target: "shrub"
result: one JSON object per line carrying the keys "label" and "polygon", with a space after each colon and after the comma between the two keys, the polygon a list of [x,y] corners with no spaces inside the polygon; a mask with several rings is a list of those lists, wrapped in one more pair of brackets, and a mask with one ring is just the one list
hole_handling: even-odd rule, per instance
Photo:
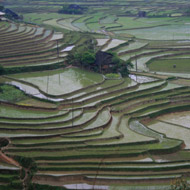
{"label": "shrub", "polygon": [[186,180],[182,178],[180,178],[173,180],[171,183],[171,190],[190,190],[190,186],[189,182],[188,184]]}
{"label": "shrub", "polygon": [[22,182],[18,180],[15,180],[11,182],[10,186],[15,189],[23,189]]}
{"label": "shrub", "polygon": [[3,11],[4,10],[4,6],[2,5],[0,5],[0,11]]}
{"label": "shrub", "polygon": [[20,90],[13,86],[9,85],[1,85],[0,88],[0,100],[12,102],[16,102],[20,101],[24,99],[26,99],[26,97],[24,93]]}
{"label": "shrub", "polygon": [[0,138],[0,148],[8,145],[9,143],[9,141],[5,138]]}
{"label": "shrub", "polygon": [[109,79],[119,79],[120,77],[120,75],[115,73],[111,73],[104,75]]}
{"label": "shrub", "polygon": [[84,10],[85,10],[87,9],[78,5],[72,4],[70,5],[64,5],[61,10],[58,11],[58,13],[63,14],[83,14]]}
{"label": "shrub", "polygon": [[5,71],[3,66],[1,64],[0,66],[0,75],[4,74]]}
{"label": "shrub", "polygon": [[19,162],[21,166],[25,168],[30,169],[31,174],[32,173],[37,171],[37,167],[36,164],[32,158],[23,157],[17,156],[14,158]]}
{"label": "shrub", "polygon": [[67,58],[68,62],[71,64],[80,65],[78,66],[86,67],[90,67],[95,61],[95,53],[89,50],[90,51],[80,52],[75,52],[70,54]]}
{"label": "shrub", "polygon": [[132,68],[133,66],[131,62],[130,61],[126,61],[128,62],[121,60],[123,59],[120,59],[116,53],[109,51],[109,53],[113,55],[112,60],[113,64],[114,62],[114,67],[112,67],[112,72],[116,73],[119,72],[120,72],[123,77],[128,76],[129,72],[129,68]]}

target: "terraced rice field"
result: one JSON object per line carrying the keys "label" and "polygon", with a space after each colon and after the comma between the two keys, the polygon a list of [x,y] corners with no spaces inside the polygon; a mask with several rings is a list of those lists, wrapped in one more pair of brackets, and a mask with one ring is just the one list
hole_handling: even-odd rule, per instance
{"label": "terraced rice field", "polygon": [[0,64],[5,67],[10,67],[31,66],[53,64],[59,62],[63,62],[64,58],[58,56],[57,48],[61,49],[59,51],[64,47],[64,43],[60,43],[57,47],[57,41],[63,39],[63,33],[57,33],[53,31],[44,29],[44,28],[34,26],[24,25],[9,24],[8,29],[0,31],[1,33],[1,41],[0,43],[1,47]]}
{"label": "terraced rice field", "polygon": [[[98,40],[95,48],[105,51],[113,51],[117,53],[121,59],[132,62],[135,67],[137,61],[137,70],[142,71],[162,71],[160,68],[160,64],[157,65],[158,69],[152,69],[152,64],[148,64],[152,59],[156,60],[161,57],[169,56],[175,60],[178,55],[179,60],[184,66],[180,72],[184,72],[186,69],[186,64],[183,55],[186,54],[187,58],[190,45],[189,40],[189,18],[185,16],[181,13],[183,8],[179,9],[178,4],[182,6],[187,5],[187,1],[173,3],[172,6],[168,6],[169,1],[164,1],[160,7],[156,3],[151,1],[151,7],[146,7],[143,0],[142,0],[140,4],[134,6],[135,2],[127,1],[128,7],[124,6],[122,1],[117,2],[117,7],[115,2],[110,2],[105,5],[99,2],[98,4],[89,2],[89,10],[90,14],[86,13],[83,15],[72,15],[55,13],[60,7],[60,2],[44,1],[37,6],[39,10],[38,14],[32,13],[24,13],[25,17],[25,21],[39,24],[54,28],[60,31],[69,31],[71,38],[66,36],[62,41],[66,41],[69,43],[67,47],[62,43],[60,43],[60,52],[64,54],[59,56],[64,59],[68,52],[63,50],[73,46],[77,47],[79,40],[81,44],[85,44],[83,43],[80,36],[76,37],[76,33],[71,34],[71,33],[76,31],[84,33],[84,39],[87,31],[102,35],[101,38],[94,37]],[[39,59],[40,63],[35,59],[30,61],[27,65],[32,65],[53,64],[60,60],[56,58],[56,50],[50,54],[51,58],[45,59],[45,55]],[[141,18],[137,16],[140,9],[147,11],[147,18]],[[12,67],[12,59],[1,64]],[[22,12],[25,8],[28,9],[28,6],[22,1],[17,4],[23,4],[23,10],[19,10]],[[55,50],[56,46],[55,41],[56,37],[52,37],[54,43],[51,47]],[[25,60],[19,60],[19,65],[25,65]],[[51,4],[53,8],[51,11],[47,13]],[[36,8],[36,4],[31,3],[30,5]],[[169,68],[166,72],[174,71]],[[85,2],[78,2],[82,6]],[[47,11],[43,10],[45,5],[46,5]],[[173,50],[176,50],[171,54],[169,52]],[[126,13],[132,15],[127,17]],[[12,0],[7,0],[5,1],[9,2]],[[132,6],[132,10],[128,8]],[[49,35],[47,31],[45,35]],[[19,29],[22,31],[23,27]],[[155,16],[156,14],[159,18]]]}
{"label": "terraced rice field", "polygon": [[[33,177],[33,183],[47,184],[52,185],[56,179],[56,185],[69,188],[76,184],[78,189],[89,187],[102,187],[106,189],[121,188],[124,186],[129,186],[135,181],[140,186],[146,183],[159,183],[164,186],[169,185],[171,180],[182,175],[186,175],[188,171],[188,156],[184,164],[184,158],[174,160],[172,153],[184,152],[188,155],[189,145],[189,140],[182,135],[188,132],[188,128],[183,124],[175,123],[176,120],[171,120],[172,114],[167,120],[167,113],[176,112],[176,116],[185,113],[187,118],[189,112],[178,112],[181,111],[189,111],[189,98],[184,95],[190,92],[189,87],[173,84],[166,80],[132,75],[128,78],[117,80],[102,80],[102,76],[97,74],[95,77],[101,79],[95,81],[92,74],[88,75],[83,71],[73,68],[55,72],[66,75],[68,78],[70,72],[76,72],[71,78],[74,80],[74,76],[83,76],[94,83],[88,83],[84,86],[73,87],[71,92],[68,87],[58,93],[54,93],[53,98],[58,100],[55,108],[43,108],[36,105],[32,107],[28,105],[10,104],[3,102],[1,104],[0,121],[0,130],[1,138],[9,139],[9,145],[3,149],[3,153],[9,157],[13,157],[17,156],[22,157],[32,158],[37,165],[37,171]],[[40,83],[35,81],[39,77],[37,73],[24,75],[20,74],[9,76],[9,80],[12,80],[12,85],[15,85],[14,81],[24,85],[36,89],[40,88]],[[167,155],[168,159],[167,161],[158,162],[153,159],[158,153],[162,155]],[[41,88],[40,93],[45,94],[48,98],[53,95],[49,92],[45,92]],[[49,82],[49,89],[53,89],[56,81]],[[60,100],[61,96],[66,98]],[[60,84],[63,87],[68,85]],[[72,85],[77,83],[72,81]],[[174,133],[169,133],[172,129]]]}
{"label": "terraced rice field", "polygon": [[188,74],[189,70],[189,66],[190,60],[187,58],[182,58],[180,59],[166,59],[156,60],[152,62],[151,61],[150,67],[149,65],[150,70],[157,71],[163,71],[168,72],[166,71],[173,72],[180,72],[178,73],[186,71]]}
{"label": "terraced rice field", "polygon": [[63,94],[70,93],[73,91],[98,83],[100,83],[103,81],[103,77],[95,73],[87,72],[85,72],[81,70],[76,68],[71,69],[57,70],[53,72],[39,72],[28,74],[16,75],[12,75],[12,77],[17,79],[21,81],[29,82],[43,91],[53,95],[59,95]]}
{"label": "terraced rice field", "polygon": [[[25,21],[31,24],[20,24],[0,22],[0,64],[6,68],[15,71],[19,68],[24,67],[28,69],[35,68],[39,72],[31,72],[12,74],[0,77],[0,83],[16,87],[18,91],[23,93],[24,99],[10,103],[0,98],[0,189],[12,190],[21,189],[26,185],[31,173],[32,176],[31,182],[35,185],[43,185],[58,186],[65,189],[146,190],[161,189],[170,190],[171,181],[182,176],[189,181],[190,163],[189,116],[190,112],[189,57],[190,42],[189,29],[189,18],[182,16],[182,10],[190,4],[187,0],[173,2],[165,1],[158,7],[155,1],[150,1],[152,6],[144,7],[144,0],[138,1],[138,6],[136,1],[110,1],[105,3],[101,1],[79,1],[80,6],[88,4],[89,10],[83,15],[68,15],[56,13],[63,4],[59,1],[30,1],[30,6],[22,0],[15,7],[10,4],[11,0],[6,0],[9,6],[16,10],[23,12]],[[65,60],[65,56],[83,46],[90,39],[93,44],[94,51],[112,51],[125,61],[129,61],[134,65],[129,76],[116,80],[108,80],[101,74],[91,72],[70,66]],[[138,18],[138,10],[146,10],[148,18]],[[26,14],[27,10],[36,10],[38,14],[32,12]],[[41,65],[45,67],[46,71],[40,70]],[[180,9],[175,5],[180,5]],[[27,164],[23,165],[24,160]]]}
{"label": "terraced rice field", "polygon": [[105,51],[109,50],[118,46],[127,42],[123,40],[113,39],[111,41],[107,46],[108,47],[106,47],[101,50]]}
{"label": "terraced rice field", "polygon": [[184,24],[182,25],[173,25],[165,26],[155,27],[150,30],[149,29],[145,29],[133,30],[125,31],[125,33],[128,33],[134,35],[138,38],[152,40],[156,39],[159,40],[180,40],[189,39],[189,31],[190,27],[188,24]]}

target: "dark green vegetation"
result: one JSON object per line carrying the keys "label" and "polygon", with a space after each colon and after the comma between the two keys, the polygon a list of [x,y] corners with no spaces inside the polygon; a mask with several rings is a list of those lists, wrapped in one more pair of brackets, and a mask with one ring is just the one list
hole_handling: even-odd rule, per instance
{"label": "dark green vegetation", "polygon": [[18,89],[13,86],[7,85],[0,85],[0,100],[3,101],[12,102],[16,102],[26,99],[26,98],[25,94]]}
{"label": "dark green vegetation", "polygon": [[52,188],[52,186],[44,185],[35,184],[31,184],[29,187],[29,190],[35,190],[33,189],[38,190],[67,190],[65,188],[61,187],[57,187],[53,186]]}
{"label": "dark green vegetation", "polygon": [[70,64],[86,69],[96,72],[103,73],[119,73],[124,77],[128,76],[129,72],[129,68],[132,68],[133,66],[131,62],[129,61],[123,61],[123,60],[119,58],[117,54],[112,52],[107,53],[99,51],[97,52],[91,51],[93,50],[85,51],[86,50],[82,51],[81,49],[78,51],[72,51],[67,57],[67,62]]}
{"label": "dark green vegetation", "polygon": [[[189,78],[190,20],[188,8],[190,4],[188,0],[176,1],[172,0],[148,1],[90,1],[64,1],[38,0],[34,1],[20,0],[16,2],[12,0],[4,0],[4,6],[13,10],[23,16],[25,23],[6,22],[0,21],[0,72],[1,76],[0,97],[0,174],[0,189],[47,189],[81,189],[138,190],[179,188],[189,183],[190,161],[190,132],[189,127],[190,101],[189,97],[190,91]],[[89,7],[80,14],[72,10],[71,4],[77,5],[75,10],[83,10],[80,8]],[[59,10],[65,11],[69,7],[68,11],[58,15]],[[96,65],[98,55],[101,61]],[[130,73],[128,78],[129,65]]]}
{"label": "dark green vegetation", "polygon": [[120,75],[118,74],[112,73],[108,73],[110,74],[106,74],[105,76],[110,79],[116,79],[120,78]]}
{"label": "dark green vegetation", "polygon": [[69,54],[68,58],[68,62],[71,64],[77,65],[77,66],[85,68],[86,66],[86,68],[90,68],[90,66],[94,64],[96,58],[94,57],[96,56],[94,52],[90,51],[85,51],[83,52],[74,52]]}
{"label": "dark green vegetation", "polygon": [[83,11],[87,9],[76,4],[71,4],[69,5],[64,5],[58,12],[62,14],[82,14],[85,12]]}
{"label": "dark green vegetation", "polygon": [[173,180],[171,186],[171,190],[177,190],[175,189],[182,190],[186,190],[190,189],[190,185],[185,179],[181,178]]}

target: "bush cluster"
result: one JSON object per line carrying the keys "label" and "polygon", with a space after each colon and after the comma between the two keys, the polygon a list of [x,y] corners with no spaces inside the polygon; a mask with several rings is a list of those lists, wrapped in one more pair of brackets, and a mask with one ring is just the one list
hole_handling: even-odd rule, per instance
{"label": "bush cluster", "polygon": [[116,79],[120,78],[120,75],[116,73],[111,73],[104,75],[107,77],[105,78],[112,79]]}
{"label": "bush cluster", "polygon": [[10,85],[1,85],[0,88],[0,100],[5,101],[11,102],[13,103],[26,99],[26,96],[22,91],[15,87]]}

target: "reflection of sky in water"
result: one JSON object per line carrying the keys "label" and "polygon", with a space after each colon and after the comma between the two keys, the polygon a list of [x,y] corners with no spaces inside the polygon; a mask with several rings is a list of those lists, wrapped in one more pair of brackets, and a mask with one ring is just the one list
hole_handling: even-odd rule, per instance
{"label": "reflection of sky in water", "polygon": [[166,75],[179,77],[186,78],[190,78],[190,74],[188,73],[175,73],[161,72],[156,72],[157,74]]}
{"label": "reflection of sky in water", "polygon": [[36,97],[44,99],[46,99],[50,100],[55,101],[55,102],[64,100],[65,99],[60,99],[50,98],[42,94],[41,94],[39,90],[35,88],[21,83],[14,81],[6,83],[9,84],[10,84],[17,87],[22,91],[23,91],[27,94],[29,94]]}
{"label": "reflection of sky in water", "polygon": [[64,187],[68,188],[66,189],[70,189],[75,190],[73,189],[80,190],[86,190],[87,188],[87,190],[91,189],[98,190],[107,190],[110,188],[107,186],[93,185],[89,185],[85,183],[81,184],[74,184],[64,185]]}
{"label": "reflection of sky in water", "polygon": [[137,37],[138,38],[148,39],[153,40],[165,40],[182,39],[190,39],[190,25],[171,25],[167,26],[164,26],[152,28],[143,29],[129,30],[128,30],[117,32],[115,33],[125,33],[133,35]]}
{"label": "reflection of sky in water", "polygon": [[76,46],[74,45],[70,46],[69,46],[62,50],[61,52],[65,52],[70,51]]}
{"label": "reflection of sky in water", "polygon": [[91,85],[101,82],[103,79],[101,75],[96,73],[86,71],[76,68],[69,68],[71,69],[66,69],[52,72],[38,73],[26,75],[26,77],[19,77],[19,79],[29,82],[38,86],[42,90],[50,94],[57,95],[68,93],[88,86]]}
{"label": "reflection of sky in water", "polygon": [[[137,69],[140,70],[149,71],[149,70],[146,64],[147,62],[154,58],[158,58],[165,55],[170,55],[174,53],[158,53],[160,54],[145,56],[141,57],[137,59]],[[132,63],[135,67],[136,64],[136,60],[133,60]]]}
{"label": "reflection of sky in water", "polygon": [[190,111],[186,111],[188,112],[182,112],[169,114],[164,116],[160,117],[160,120],[175,124],[188,128],[190,128]]}
{"label": "reflection of sky in water", "polygon": [[50,30],[46,30],[43,37],[46,37],[50,35],[51,33],[51,31]]}
{"label": "reflection of sky in water", "polygon": [[158,80],[157,79],[149,77],[136,75],[129,75],[130,78],[135,81],[139,83],[143,83],[150,82]]}

